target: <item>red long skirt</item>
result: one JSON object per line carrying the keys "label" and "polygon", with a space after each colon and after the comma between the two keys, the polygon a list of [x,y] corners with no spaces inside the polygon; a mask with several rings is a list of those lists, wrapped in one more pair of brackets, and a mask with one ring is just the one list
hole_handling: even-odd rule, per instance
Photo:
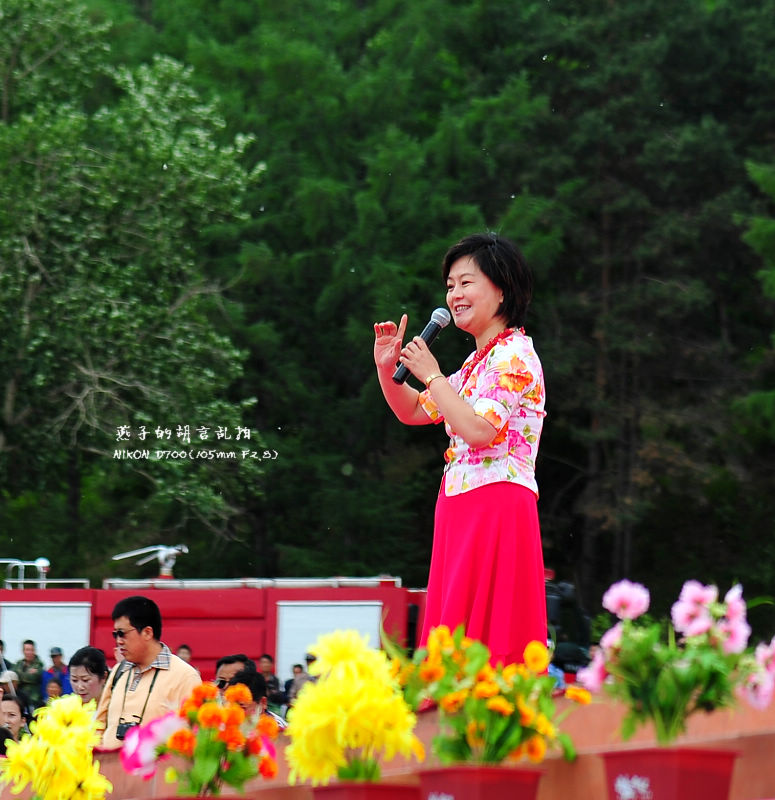
{"label": "red long skirt", "polygon": [[536,498],[532,491],[520,485],[506,482],[492,483],[458,495],[445,496],[443,480],[436,506],[434,538],[423,627],[419,645],[424,646],[431,628],[444,623],[452,630],[462,623],[468,636],[482,641],[490,648],[492,664],[522,662],[525,647],[532,639],[546,644],[547,626],[543,559]]}

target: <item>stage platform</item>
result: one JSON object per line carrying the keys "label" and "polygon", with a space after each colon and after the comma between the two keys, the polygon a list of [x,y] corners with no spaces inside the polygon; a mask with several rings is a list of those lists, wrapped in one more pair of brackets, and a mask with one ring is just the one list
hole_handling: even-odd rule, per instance
{"label": "stage platform", "polygon": [[[603,763],[599,753],[606,750],[655,745],[650,730],[641,730],[627,743],[621,743],[618,733],[624,709],[606,701],[597,701],[589,706],[575,706],[562,698],[557,706],[573,705],[573,709],[562,727],[573,739],[579,754],[575,763],[568,763],[556,754],[550,754],[541,766],[544,774],[539,786],[538,800],[583,800],[606,797]],[[734,769],[730,800],[758,800],[775,797],[775,706],[760,712],[741,706],[738,710],[719,711],[690,720],[688,733],[677,741],[680,745],[733,749],[740,753]],[[114,784],[112,800],[174,796],[174,787],[164,783],[163,769],[149,782],[126,775],[121,767],[116,753],[100,753],[102,771]],[[308,786],[287,786],[287,768],[281,753],[283,745],[281,740],[278,749],[279,776],[271,781],[255,781],[248,785],[247,794],[260,800],[311,800],[312,794]],[[390,781],[416,781],[415,765],[397,760],[383,766],[384,779]],[[429,754],[425,767],[434,763],[430,753],[430,742],[436,731],[436,711],[420,714],[417,731]],[[15,797],[6,787],[0,796],[4,800]],[[26,800],[30,795],[26,792],[19,796]],[[224,795],[233,794],[230,790],[225,790]]]}

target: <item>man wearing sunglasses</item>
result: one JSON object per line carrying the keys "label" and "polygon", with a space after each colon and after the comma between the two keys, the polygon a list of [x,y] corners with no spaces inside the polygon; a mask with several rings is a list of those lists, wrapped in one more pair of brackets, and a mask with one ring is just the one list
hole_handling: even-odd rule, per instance
{"label": "man wearing sunglasses", "polygon": [[102,746],[107,749],[120,748],[128,730],[135,725],[144,724],[171,711],[177,711],[182,703],[202,680],[195,669],[171,652],[161,640],[161,613],[155,602],[143,596],[132,596],[118,602],[112,612],[114,638],[121,661],[111,671],[97,709],[98,725],[103,728]]}

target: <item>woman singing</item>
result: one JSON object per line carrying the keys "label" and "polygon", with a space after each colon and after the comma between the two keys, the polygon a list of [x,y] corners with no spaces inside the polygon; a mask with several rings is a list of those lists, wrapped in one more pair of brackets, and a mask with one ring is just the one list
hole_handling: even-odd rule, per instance
{"label": "woman singing", "polygon": [[[431,628],[444,623],[453,629],[463,622],[468,636],[482,640],[491,650],[493,663],[522,661],[525,646],[530,640],[546,641],[547,631],[543,560],[536,502],[538,493],[534,470],[543,420],[545,397],[541,364],[530,339],[521,328],[532,293],[532,277],[519,250],[509,241],[494,234],[475,234],[460,241],[446,252],[441,269],[447,286],[447,303],[456,326],[474,337],[477,347],[458,371],[445,378],[425,342],[418,336],[402,347],[408,317],[404,314],[398,326],[392,321],[375,324],[374,358],[383,395],[399,420],[410,425],[444,422],[451,443],[444,455],[446,464],[436,506],[434,537],[421,646]],[[397,359],[427,388],[421,392],[391,381]]]}

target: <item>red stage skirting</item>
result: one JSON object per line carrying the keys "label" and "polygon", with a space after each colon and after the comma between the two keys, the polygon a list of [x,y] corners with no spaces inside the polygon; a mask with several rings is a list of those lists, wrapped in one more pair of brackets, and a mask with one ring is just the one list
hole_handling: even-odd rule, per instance
{"label": "red stage skirting", "polygon": [[[604,771],[600,751],[654,745],[653,735],[647,730],[640,731],[628,744],[621,743],[618,733],[623,711],[612,703],[601,701],[585,707],[574,707],[562,728],[572,736],[580,756],[571,765],[553,753],[542,764],[544,775],[539,785],[538,800],[566,800],[570,798],[605,798]],[[692,719],[686,736],[681,737],[676,743],[689,746],[730,748],[740,753],[734,769],[730,800],[756,800],[775,797],[775,705],[762,713],[743,707],[734,711],[720,711]],[[172,796],[175,788],[164,783],[163,770],[148,782],[125,775],[114,753],[99,754],[102,771],[114,784],[113,800]],[[262,800],[311,800],[312,794],[307,786],[286,786],[287,768],[281,753],[281,741],[278,750],[280,773],[273,781],[255,781],[247,787],[248,794]],[[413,780],[413,765],[397,760],[383,766],[384,780]],[[417,732],[430,754],[430,742],[436,731],[436,711],[420,714]],[[15,797],[6,787],[0,796],[4,800]],[[26,792],[19,796],[26,800],[30,795]],[[562,700],[558,704],[561,708],[568,701]]]}

